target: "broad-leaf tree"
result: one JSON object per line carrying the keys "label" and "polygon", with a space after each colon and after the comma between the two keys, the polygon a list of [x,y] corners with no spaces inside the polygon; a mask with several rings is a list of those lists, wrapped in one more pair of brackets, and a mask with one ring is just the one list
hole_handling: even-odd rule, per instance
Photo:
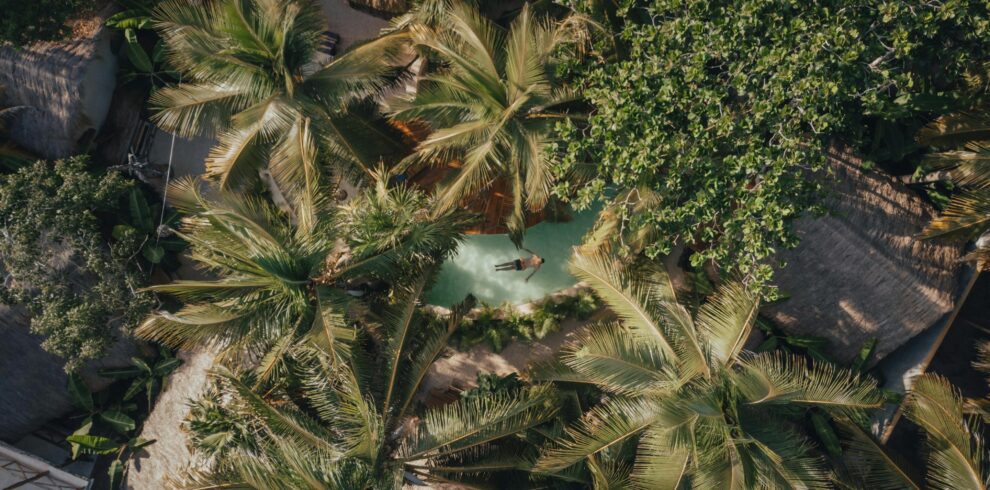
{"label": "broad-leaf tree", "polygon": [[[431,365],[445,351],[447,340],[472,304],[457,304],[445,322],[431,322],[419,312],[416,303],[425,281],[417,280],[415,285],[402,292],[383,316],[381,338],[373,341],[363,328],[358,342],[347,357],[311,349],[298,353],[302,397],[279,391],[262,396],[252,391],[252,382],[220,370],[219,376],[225,415],[232,422],[201,427],[204,432],[211,427],[223,428],[214,439],[227,437],[227,427],[248,427],[253,437],[241,439],[225,448],[212,473],[191,475],[183,486],[187,488],[255,488],[259,489],[398,488],[408,482],[443,482],[445,472],[454,471],[459,461],[474,461],[481,455],[492,456],[499,441],[553,418],[558,403],[551,388],[547,386],[463,398],[449,404],[418,412],[415,398]],[[196,435],[202,440],[210,435],[204,433]]]}
{"label": "broad-leaf tree", "polygon": [[131,260],[140,253],[140,245],[112,240],[101,231],[101,220],[122,212],[120,196],[127,195],[131,184],[116,174],[97,175],[89,171],[85,156],[53,162],[38,161],[4,177],[0,183],[0,252],[5,280],[0,290],[0,302],[23,305],[31,315],[31,331],[43,338],[42,348],[64,359],[67,372],[79,369],[87,361],[102,357],[118,336],[133,329],[150,310],[154,299],[138,290],[146,284],[147,277]]}
{"label": "broad-leaf tree", "polygon": [[[357,198],[354,207],[363,210],[344,213],[348,219],[341,219],[334,204],[327,202],[328,192],[318,191],[309,201],[308,214],[291,215],[260,198],[234,192],[213,192],[205,195],[190,178],[174,182],[168,192],[174,206],[188,214],[177,233],[191,244],[191,258],[216,280],[182,280],[149,288],[179,299],[185,304],[175,312],[161,311],[148,319],[137,331],[139,336],[179,347],[215,345],[229,358],[260,360],[259,373],[263,379],[284,368],[283,359],[299,342],[313,342],[326,348],[341,348],[347,345],[334,339],[354,337],[341,316],[347,308],[349,283],[371,280],[387,281],[440,262],[458,246],[465,218],[456,213],[433,218],[425,211],[430,201],[421,193],[402,187],[387,189],[382,181]],[[390,220],[406,213],[403,219]]]}
{"label": "broad-leaf tree", "polygon": [[554,444],[547,448],[535,468],[540,471],[558,470],[589,461],[619,445],[635,444],[635,460],[628,478],[634,488],[827,488],[832,478],[823,458],[817,455],[797,424],[788,422],[787,412],[813,407],[856,421],[865,411],[882,406],[883,397],[875,381],[829,364],[810,364],[802,358],[779,353],[755,354],[742,349],[757,315],[758,299],[739,283],[725,284],[694,313],[678,302],[677,294],[666,273],[658,268],[618,269],[609,255],[577,256],[571,266],[575,276],[586,282],[615,314],[616,320],[596,324],[562,352],[558,363],[536,369],[534,379],[594,384],[606,393],[604,401],[593,407]]}
{"label": "broad-leaf tree", "polygon": [[[573,116],[566,107],[576,99],[555,77],[556,55],[561,47],[580,40],[583,26],[578,16],[559,20],[535,15],[527,4],[506,30],[485,18],[475,9],[461,4],[439,5],[446,9],[435,26],[414,21],[401,32],[408,32],[414,47],[428,52],[440,62],[421,79],[415,96],[391,101],[391,116],[400,120],[425,122],[432,131],[417,147],[415,153],[406,161],[411,165],[447,165],[454,160],[458,161],[456,172],[440,191],[439,213],[457,207],[464,201],[486,191],[501,179],[511,195],[512,204],[505,219],[514,241],[520,243],[528,212],[539,212],[547,203],[556,178],[550,172],[554,125]],[[438,14],[434,13],[425,17],[432,19]]]}
{"label": "broad-leaf tree", "polygon": [[[269,167],[278,186],[284,190],[309,181],[315,169],[327,164],[342,173],[359,176],[368,174],[385,157],[401,158],[406,148],[399,137],[367,110],[361,99],[379,92],[386,84],[394,53],[384,41],[372,47],[358,47],[332,60],[319,49],[326,42],[325,23],[317,3],[311,0],[225,0],[205,2],[166,0],[155,10],[154,25],[164,41],[169,63],[182,75],[179,85],[158,90],[152,97],[153,119],[161,128],[184,137],[202,135],[218,139],[206,161],[207,174],[217,179],[221,189],[229,189],[256,177],[258,169]],[[309,144],[318,148],[319,160],[310,155]]]}
{"label": "broad-leaf tree", "polygon": [[871,128],[925,114],[967,77],[973,60],[984,60],[990,51],[987,3],[979,0],[916,4],[882,0],[844,0],[825,2],[746,0],[618,0],[614,2],[574,1],[573,6],[591,11],[604,5],[616,30],[613,38],[601,37],[602,54],[572,63],[574,84],[592,106],[588,120],[560,126],[566,147],[556,174],[563,175],[592,163],[596,169],[591,179],[571,186],[563,180],[557,192],[568,197],[577,194],[580,205],[614,198],[605,189],[647,187],[655,192],[656,201],[639,213],[622,216],[624,229],[652,228],[658,239],[647,244],[645,252],[655,258],[680,244],[694,247],[694,266],[713,261],[726,274],[740,273],[749,281],[764,282],[773,276],[769,259],[778,247],[797,244],[790,224],[809,210],[819,210],[821,181],[809,179],[813,169],[824,170],[824,148],[837,137],[851,144],[887,146]]}

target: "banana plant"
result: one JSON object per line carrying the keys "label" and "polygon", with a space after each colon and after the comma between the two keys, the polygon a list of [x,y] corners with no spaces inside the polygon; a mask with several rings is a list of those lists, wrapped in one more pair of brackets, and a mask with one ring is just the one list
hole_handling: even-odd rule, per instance
{"label": "banana plant", "polygon": [[71,455],[74,460],[83,454],[115,457],[107,470],[111,489],[119,488],[125,472],[124,462],[143,448],[156,441],[137,437],[139,406],[135,399],[141,392],[145,393],[147,404],[144,409],[149,411],[164,378],[171,374],[182,362],[165,349],[161,349],[159,357],[153,363],[136,357],[132,359],[132,366],[100,370],[99,375],[116,380],[110,387],[97,393],[92,392],[79,375],[74,373],[70,375],[68,389],[72,402],[80,412],[82,421],[78,429],[66,438],[71,447]]}
{"label": "banana plant", "polygon": [[159,2],[156,0],[119,0],[119,4],[125,9],[107,18],[106,26],[122,31],[124,38],[123,50],[130,67],[122,73],[124,82],[128,82],[138,79],[145,79],[149,81],[153,90],[176,81],[178,77],[174,71],[168,68],[166,61],[164,45],[161,39],[156,36],[157,40],[150,52],[146,50],[139,40],[139,34],[146,33],[153,35],[152,24],[152,12]]}
{"label": "banana plant", "polygon": [[109,454],[119,449],[119,443],[109,436],[97,435],[96,432],[107,432],[126,436],[136,429],[136,422],[130,414],[137,410],[137,404],[123,400],[110,400],[108,395],[109,389],[99,393],[93,393],[78,374],[72,373],[69,377],[69,390],[70,398],[74,406],[81,411],[82,422],[77,430],[66,439],[71,444],[71,453],[73,460],[81,454]]}
{"label": "banana plant", "polygon": [[160,202],[149,205],[147,197],[141,189],[135,186],[128,193],[126,203],[128,213],[124,219],[113,227],[111,234],[114,239],[127,244],[124,248],[132,252],[135,256],[139,254],[153,267],[159,264],[168,271],[175,271],[179,266],[178,254],[186,248],[186,242],[178,237],[170,236],[159,236],[159,216],[162,216],[161,225],[169,226],[176,225],[181,215],[173,210],[167,210],[163,216]]}
{"label": "banana plant", "polygon": [[146,361],[136,357],[132,358],[132,366],[112,369],[103,369],[98,372],[101,376],[117,380],[129,380],[130,384],[124,393],[122,399],[127,402],[143,391],[147,397],[147,401],[149,408],[162,385],[164,379],[182,364],[181,360],[175,357],[167,349],[160,349],[161,356],[154,364],[150,364]]}

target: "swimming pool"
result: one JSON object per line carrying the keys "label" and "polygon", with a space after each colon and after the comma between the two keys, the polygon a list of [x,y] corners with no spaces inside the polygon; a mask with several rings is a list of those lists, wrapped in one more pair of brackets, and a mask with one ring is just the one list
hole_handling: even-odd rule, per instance
{"label": "swimming pool", "polygon": [[506,235],[468,235],[457,251],[456,255],[444,263],[435,285],[425,296],[430,305],[449,306],[462,300],[469,292],[488,304],[497,305],[507,301],[516,304],[537,300],[553,292],[570,287],[578,281],[568,271],[568,263],[574,246],[579,245],[583,237],[593,224],[598,209],[589,209],[575,214],[572,220],[564,223],[543,222],[528,229],[524,241],[525,246],[547,260],[540,269],[527,283],[524,278],[532,271],[494,272],[494,266],[530,254],[516,248]]}

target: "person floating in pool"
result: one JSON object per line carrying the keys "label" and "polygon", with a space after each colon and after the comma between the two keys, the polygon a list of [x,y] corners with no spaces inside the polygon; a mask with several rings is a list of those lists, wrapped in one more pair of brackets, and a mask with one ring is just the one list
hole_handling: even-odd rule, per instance
{"label": "person floating in pool", "polygon": [[539,256],[530,250],[524,248],[522,249],[532,254],[530,258],[522,258],[496,265],[495,267],[496,271],[520,271],[532,268],[533,270],[525,279],[526,282],[538,271],[543,263],[545,263],[545,259]]}

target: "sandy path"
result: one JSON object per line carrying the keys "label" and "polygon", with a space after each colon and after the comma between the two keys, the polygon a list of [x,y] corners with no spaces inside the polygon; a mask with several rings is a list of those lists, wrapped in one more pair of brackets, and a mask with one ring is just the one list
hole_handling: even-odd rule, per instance
{"label": "sandy path", "polygon": [[477,373],[495,373],[504,376],[514,372],[518,373],[523,371],[533,363],[552,359],[556,352],[566,343],[570,341],[589,324],[595,319],[581,321],[570,319],[562,322],[560,330],[550,334],[540,341],[534,342],[515,341],[511,343],[499,353],[495,353],[485,344],[478,345],[465,352],[456,351],[453,355],[437,360],[430,369],[419,394],[421,398],[432,392],[436,393],[445,391],[450,388],[465,389],[475,386]]}

